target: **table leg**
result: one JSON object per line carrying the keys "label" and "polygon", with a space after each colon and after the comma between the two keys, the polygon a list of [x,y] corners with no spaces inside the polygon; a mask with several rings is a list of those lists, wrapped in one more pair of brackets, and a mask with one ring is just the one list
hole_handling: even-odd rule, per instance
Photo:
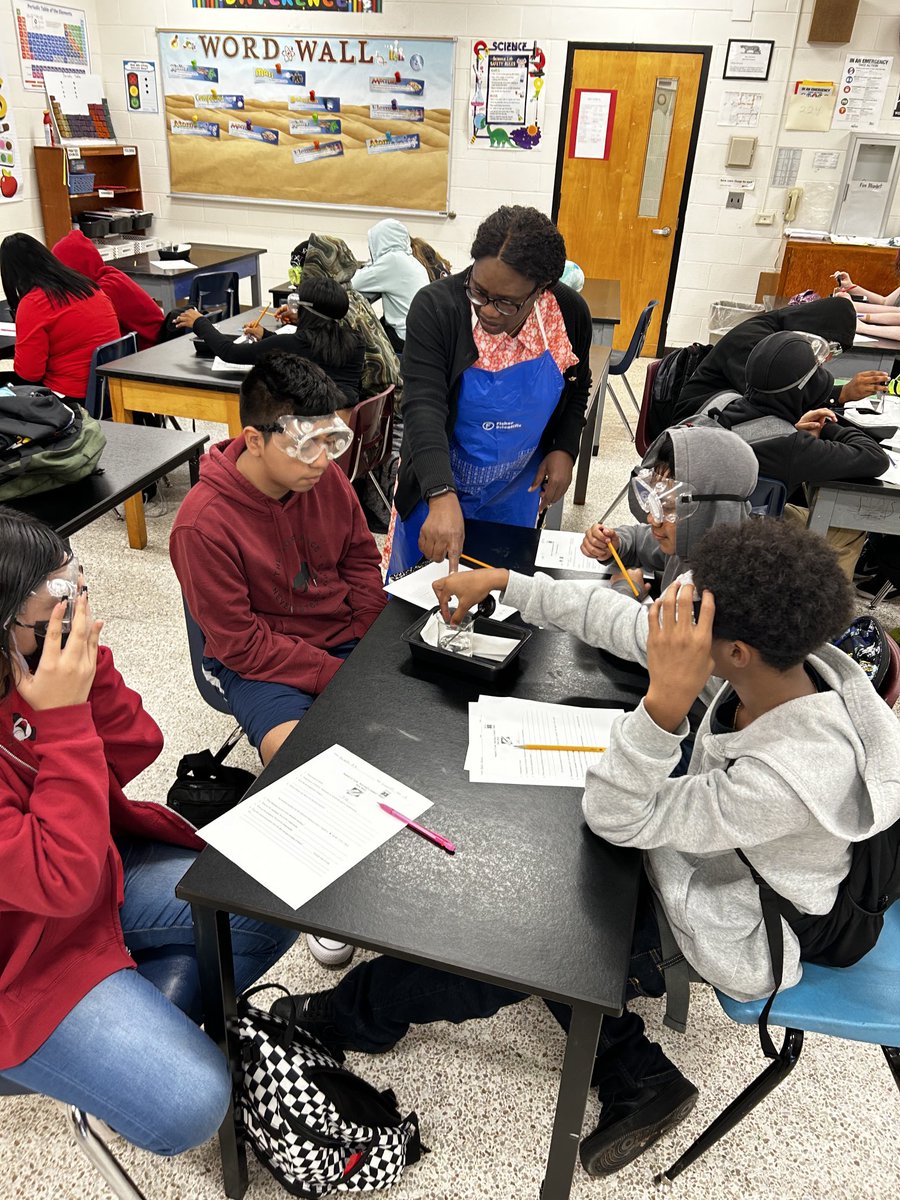
{"label": "table leg", "polygon": [[825,536],[832,522],[832,517],[837,499],[837,492],[821,487],[813,490],[810,500],[807,529]]}
{"label": "table leg", "polygon": [[604,369],[595,381],[594,394],[589,407],[586,422],[582,432],[578,460],[576,465],[575,486],[573,497],[573,504],[581,505],[585,503],[588,479],[595,444],[599,444],[599,438],[603,417],[608,369]]}
{"label": "table leg", "polygon": [[200,464],[200,449],[196,453],[192,454],[188,462],[189,468],[190,486],[193,487],[199,482]]}
{"label": "table leg", "polygon": [[583,1126],[584,1116],[602,1020],[601,1010],[593,1005],[581,1003],[573,1005],[545,1176],[541,1190],[541,1200],[568,1200]]}
{"label": "table leg", "polygon": [[260,268],[259,257],[257,256],[254,261],[255,266],[254,273],[250,276],[251,298],[253,306],[261,306]]}
{"label": "table leg", "polygon": [[[147,534],[142,492],[138,492],[123,503],[129,547],[141,550],[145,548],[147,543]],[[112,419],[121,423],[134,423],[132,414],[126,407],[122,380],[111,377],[108,381],[108,387]]]}
{"label": "table leg", "polygon": [[[217,1043],[225,1055],[234,1079],[239,1067],[239,1047],[236,1038],[229,1032],[228,1023],[236,1014],[233,961],[229,914],[201,905],[193,904],[192,915],[206,1033]],[[219,1131],[219,1140],[225,1193],[232,1200],[241,1200],[248,1186],[246,1150],[236,1130],[233,1098]]]}

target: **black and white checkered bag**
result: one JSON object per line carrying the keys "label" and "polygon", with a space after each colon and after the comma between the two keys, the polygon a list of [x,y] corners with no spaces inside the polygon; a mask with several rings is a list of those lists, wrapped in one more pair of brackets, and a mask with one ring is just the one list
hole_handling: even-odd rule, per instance
{"label": "black and white checkered bag", "polygon": [[384,1190],[398,1180],[405,1166],[417,1161],[422,1153],[416,1113],[401,1118],[393,1092],[381,1092],[343,1067],[337,1057],[305,1030],[249,1005],[250,998],[270,985],[250,989],[239,998],[235,1030],[240,1040],[243,1072],[238,1091],[237,1116],[241,1131],[260,1161],[290,1194],[312,1200],[329,1194]]}

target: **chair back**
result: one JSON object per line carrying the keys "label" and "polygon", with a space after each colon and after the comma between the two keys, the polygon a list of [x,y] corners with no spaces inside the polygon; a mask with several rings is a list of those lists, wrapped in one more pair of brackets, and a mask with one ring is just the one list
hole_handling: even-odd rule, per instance
{"label": "chair back", "polygon": [[635,447],[641,458],[645,455],[650,443],[648,432],[649,415],[651,406],[651,398],[653,386],[660,364],[662,360],[657,359],[650,362],[646,374],[641,406],[635,433]]}
{"label": "chair back", "polygon": [[100,420],[104,415],[107,395],[107,379],[97,374],[97,368],[112,362],[129,356],[137,352],[137,336],[133,331],[123,336],[96,347],[92,354],[84,406],[90,415]]}
{"label": "chair back", "polygon": [[237,315],[239,311],[239,278],[237,272],[205,272],[194,277],[191,286],[189,298],[190,306],[201,310],[214,322]]}
{"label": "chair back", "polygon": [[890,653],[890,663],[886,674],[879,688],[879,693],[888,705],[893,708],[900,696],[900,647],[892,636],[888,633],[887,637]]}
{"label": "chair back", "polygon": [[393,399],[394,385],[390,385],[386,390],[360,402],[352,409],[347,422],[354,434],[353,441],[347,451],[335,461],[351,483],[373,471],[384,463],[391,454],[393,421]]}
{"label": "chair back", "polygon": [[221,689],[204,674],[202,663],[205,643],[204,634],[192,616],[183,594],[182,599],[187,631],[190,658],[193,677],[199,693],[209,706],[218,711],[228,715],[232,715]]}
{"label": "chair back", "polygon": [[644,309],[639,317],[627,348],[619,361],[614,364],[611,362],[609,370],[610,374],[623,375],[630,367],[642,349],[652,318],[654,309],[658,304],[659,300],[651,300]]}
{"label": "chair back", "polygon": [[758,517],[781,518],[787,498],[786,486],[782,481],[759,475],[756,487],[749,498],[752,516]]}

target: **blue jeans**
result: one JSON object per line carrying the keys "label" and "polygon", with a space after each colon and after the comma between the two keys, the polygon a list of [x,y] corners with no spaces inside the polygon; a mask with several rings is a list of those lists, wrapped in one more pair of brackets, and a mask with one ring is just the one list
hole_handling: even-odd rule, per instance
{"label": "blue jeans", "polygon": [[[135,838],[119,843],[124,869],[125,899],[119,913],[125,941],[138,969],[122,969],[105,978],[77,1003],[42,1045],[22,1064],[1,1073],[25,1087],[77,1106],[108,1123],[131,1143],[160,1155],[174,1155],[206,1141],[216,1132],[225,1114],[232,1090],[226,1059],[198,1025],[202,1015],[190,906],[176,897],[174,889],[198,852]],[[236,988],[241,991],[262,976],[285,952],[296,938],[296,933],[244,917],[231,916]]]}
{"label": "blue jeans", "polygon": [[[411,1025],[445,1020],[457,1024],[472,1018],[484,1018],[525,998],[524,994],[407,961],[384,956],[358,965],[341,979],[333,994],[334,1024],[344,1046],[368,1052],[383,1052],[405,1035]],[[642,1017],[626,1009],[621,1016],[603,1019],[592,1082],[604,1104],[638,1088],[665,1084],[681,1076],[661,1048],[646,1037]],[[645,879],[638,908],[626,996],[663,996],[665,989],[659,934],[649,886]],[[570,1008],[547,1000],[548,1006],[563,1027],[568,1028]]]}

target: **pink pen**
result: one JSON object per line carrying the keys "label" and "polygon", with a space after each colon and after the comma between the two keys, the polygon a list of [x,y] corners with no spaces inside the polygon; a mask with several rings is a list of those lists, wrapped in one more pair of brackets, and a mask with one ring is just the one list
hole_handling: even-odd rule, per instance
{"label": "pink pen", "polygon": [[450,854],[455,854],[456,845],[448,839],[437,833],[408,818],[394,809],[383,803],[379,802],[379,806],[384,812],[406,824],[409,828],[421,836],[437,845]]}

